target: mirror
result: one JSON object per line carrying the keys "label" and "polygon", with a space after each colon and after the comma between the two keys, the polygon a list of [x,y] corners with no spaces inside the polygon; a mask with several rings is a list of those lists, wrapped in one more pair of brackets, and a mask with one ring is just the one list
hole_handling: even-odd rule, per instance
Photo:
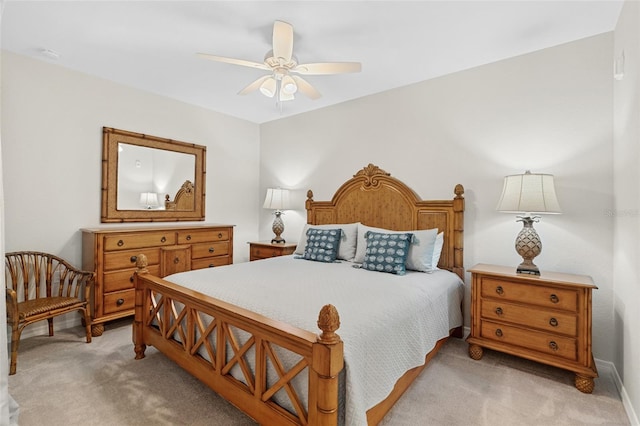
{"label": "mirror", "polygon": [[104,127],[103,134],[102,222],[148,222],[161,221],[204,220],[205,192],[205,171],[206,147],[153,136]]}

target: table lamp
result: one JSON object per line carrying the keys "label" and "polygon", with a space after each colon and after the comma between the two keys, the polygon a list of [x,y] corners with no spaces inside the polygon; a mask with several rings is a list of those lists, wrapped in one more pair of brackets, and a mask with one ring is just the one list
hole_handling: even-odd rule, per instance
{"label": "table lamp", "polygon": [[275,236],[271,241],[271,243],[277,243],[281,244],[286,242],[281,236],[284,230],[284,224],[281,215],[284,213],[281,211],[290,208],[289,199],[289,190],[278,188],[268,188],[263,208],[268,209],[275,210],[274,214],[275,216],[272,228]]}
{"label": "table lamp", "polygon": [[553,175],[547,174],[534,174],[527,170],[524,174],[505,176],[502,194],[497,207],[497,211],[509,213],[521,213],[516,220],[523,222],[523,228],[519,233],[515,242],[516,251],[523,258],[523,262],[517,267],[516,273],[535,275],[541,275],[538,268],[532,261],[542,250],[542,245],[538,234],[532,224],[539,221],[537,214],[560,214],[561,210],[555,192]]}

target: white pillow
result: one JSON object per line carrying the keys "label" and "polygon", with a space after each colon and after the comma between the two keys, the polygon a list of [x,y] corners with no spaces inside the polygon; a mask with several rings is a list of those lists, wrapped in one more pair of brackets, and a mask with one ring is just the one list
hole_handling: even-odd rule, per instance
{"label": "white pillow", "polygon": [[436,238],[438,233],[438,229],[403,231],[392,231],[387,229],[370,227],[358,223],[357,240],[358,240],[354,262],[359,263],[363,263],[366,250],[366,244],[365,235],[367,231],[387,233],[410,233],[414,234],[414,238],[410,247],[407,259],[405,263],[407,269],[423,272],[431,272],[437,268],[437,260],[434,265],[434,253]]}
{"label": "white pillow", "polygon": [[432,261],[432,265],[433,269],[436,269],[440,258],[443,246],[444,241],[443,232],[439,232],[437,236],[435,241],[433,254]]}
{"label": "white pillow", "polygon": [[338,252],[337,259],[349,261],[353,261],[356,252],[357,236],[358,227],[359,223],[353,223],[349,224],[338,224],[316,225],[305,224],[294,254],[303,255],[307,241],[307,231],[309,228],[328,229],[342,229],[342,234],[340,244],[338,248]]}

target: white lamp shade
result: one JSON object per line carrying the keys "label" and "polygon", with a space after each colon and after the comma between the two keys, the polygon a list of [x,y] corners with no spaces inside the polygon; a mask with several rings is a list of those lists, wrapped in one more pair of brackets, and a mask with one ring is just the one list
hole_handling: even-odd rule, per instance
{"label": "white lamp shade", "polygon": [[147,208],[152,207],[156,207],[159,205],[158,200],[157,193],[149,192],[144,192],[146,193],[141,193],[140,198],[140,205],[141,205]]}
{"label": "white lamp shade", "polygon": [[285,210],[290,208],[289,191],[290,190],[278,188],[268,188],[263,208],[267,209],[278,210],[278,211]]}
{"label": "white lamp shade", "polygon": [[271,77],[267,79],[261,84],[259,91],[264,95],[268,97],[272,97],[275,95],[277,86],[276,81],[274,77]]}
{"label": "white lamp shade", "polygon": [[498,211],[510,213],[528,213],[557,214],[562,213],[556,195],[553,175],[547,174],[533,174],[528,171],[523,174],[506,176],[504,180],[503,191],[497,207]]}
{"label": "white lamp shade", "polygon": [[297,92],[297,85],[292,76],[287,74],[282,78],[281,85],[281,89],[284,93],[292,95]]}

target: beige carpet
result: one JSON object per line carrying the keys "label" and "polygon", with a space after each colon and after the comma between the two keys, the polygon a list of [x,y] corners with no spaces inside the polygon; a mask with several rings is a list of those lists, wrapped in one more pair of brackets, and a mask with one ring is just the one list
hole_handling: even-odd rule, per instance
{"label": "beige carpet", "polygon": [[[55,337],[39,336],[23,339],[18,358],[18,373],[9,377],[9,391],[20,406],[19,425],[24,426],[39,425],[101,425],[251,425],[255,423],[152,348],[147,348],[146,359],[135,361],[131,336],[130,321],[119,321],[107,325],[104,335],[96,338],[89,344],[84,343],[82,328],[57,331]],[[451,339],[382,422],[383,426],[419,425],[629,425],[628,420],[612,379],[608,377],[597,378],[594,394],[582,394],[573,387],[573,374],[564,371],[490,351],[479,361],[471,360],[467,354],[467,345],[460,339]]]}

